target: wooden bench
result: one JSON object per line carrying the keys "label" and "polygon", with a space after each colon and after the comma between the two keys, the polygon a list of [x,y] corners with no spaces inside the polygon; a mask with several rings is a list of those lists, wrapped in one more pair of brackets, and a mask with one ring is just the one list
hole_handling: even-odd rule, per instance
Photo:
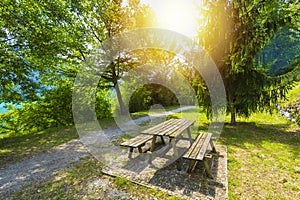
{"label": "wooden bench", "polygon": [[133,150],[133,148],[138,148],[139,153],[143,153],[142,150],[142,146],[143,146],[147,143],[145,142],[151,141],[153,136],[149,135],[146,135],[142,134],[140,135],[139,135],[124,142],[120,144],[121,146],[130,147],[130,152],[128,157],[131,158]]}
{"label": "wooden bench", "polygon": [[199,161],[203,161],[204,165],[204,171],[207,177],[212,178],[213,178],[211,170],[212,160],[212,155],[208,150],[209,145],[211,146],[213,154],[217,152],[213,143],[212,133],[200,133],[195,140],[188,150],[183,156],[184,159],[186,159],[190,160],[189,168],[188,169],[188,173],[192,172]]}

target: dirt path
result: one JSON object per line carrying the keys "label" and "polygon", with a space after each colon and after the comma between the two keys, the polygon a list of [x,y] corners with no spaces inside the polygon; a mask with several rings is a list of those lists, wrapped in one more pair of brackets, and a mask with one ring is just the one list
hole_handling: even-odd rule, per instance
{"label": "dirt path", "polygon": [[[21,190],[24,185],[32,183],[34,181],[42,181],[52,176],[54,172],[61,170],[67,167],[72,163],[77,161],[81,158],[89,155],[87,149],[82,145],[80,141],[76,139],[63,144],[56,147],[43,154],[38,155],[23,161],[10,165],[6,166],[5,169],[0,169],[0,196],[8,194],[15,191]],[[195,108],[191,106],[181,108],[170,111],[149,116],[144,117],[134,120],[134,123],[139,124],[150,120],[154,118],[179,112],[182,110],[187,110],[193,108]],[[120,135],[123,133],[117,128],[113,128],[105,130],[111,132],[112,136]]]}

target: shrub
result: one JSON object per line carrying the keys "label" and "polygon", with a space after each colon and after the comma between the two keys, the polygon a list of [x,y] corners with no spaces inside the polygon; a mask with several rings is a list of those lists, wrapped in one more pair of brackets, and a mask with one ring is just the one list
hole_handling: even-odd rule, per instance
{"label": "shrub", "polygon": [[[1,127],[0,134],[25,134],[39,131],[44,130],[48,128],[62,126],[68,126],[73,124],[72,103],[72,94],[73,90],[72,85],[62,85],[62,86],[48,90],[44,91],[40,100],[36,102],[28,103],[23,103],[21,108],[15,108],[12,106],[8,106],[9,112],[0,115],[1,123]],[[98,91],[96,94],[95,104],[96,114],[99,119],[111,117],[111,111],[109,101],[109,97],[104,95],[108,93],[104,91]]]}

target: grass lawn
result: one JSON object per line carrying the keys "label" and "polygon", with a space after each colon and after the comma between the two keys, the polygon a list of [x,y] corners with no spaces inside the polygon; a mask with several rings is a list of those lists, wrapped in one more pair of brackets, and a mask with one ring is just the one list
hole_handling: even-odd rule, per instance
{"label": "grass lawn", "polygon": [[[300,127],[286,120],[277,114],[272,115],[265,114],[255,114],[248,119],[238,118],[238,123],[234,127],[226,123],[218,143],[228,146],[229,199],[300,199],[300,157],[299,153],[300,141]],[[101,195],[108,194],[107,188],[97,187],[92,187],[90,183],[98,178],[107,178],[115,189],[127,192],[132,198],[136,197],[140,197],[144,199],[151,199],[155,197],[159,199],[177,199],[174,197],[170,197],[162,192],[149,189],[132,183],[124,179],[107,177],[101,173],[101,163],[91,157],[87,157],[65,169],[54,174],[54,178],[43,183],[26,185],[23,190],[14,194],[14,198],[49,199],[70,199],[86,197],[93,199],[97,198],[101,199]],[[12,162],[7,158],[11,156],[18,160],[27,155],[26,151],[38,153],[44,151],[50,147],[77,137],[76,132],[74,128],[53,130],[35,135],[22,136],[0,140],[1,148],[1,162]],[[200,130],[206,130],[209,121],[205,118],[205,114],[201,113],[200,117],[196,122]],[[178,114],[174,114],[174,117],[183,117],[187,119],[195,119],[197,110],[185,111],[183,115]],[[48,143],[48,147],[42,147]]]}
{"label": "grass lawn", "polygon": [[277,114],[272,116],[265,114],[256,114],[248,119],[241,119],[237,126],[226,125],[220,138],[218,143],[226,145],[228,149],[228,162],[229,184],[229,199],[300,199],[300,135],[300,128],[296,125],[289,122]]}

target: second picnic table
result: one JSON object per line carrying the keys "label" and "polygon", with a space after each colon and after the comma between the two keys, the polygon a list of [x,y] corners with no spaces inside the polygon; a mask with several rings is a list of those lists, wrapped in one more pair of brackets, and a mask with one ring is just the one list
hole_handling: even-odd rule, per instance
{"label": "second picnic table", "polygon": [[144,134],[153,135],[151,149],[149,150],[154,151],[156,140],[158,136],[160,137],[163,143],[164,143],[164,141],[163,137],[168,137],[170,140],[170,142],[174,151],[174,155],[177,156],[178,154],[175,141],[177,137],[181,135],[186,129],[190,140],[191,145],[193,141],[191,136],[190,127],[191,126],[193,125],[195,121],[193,120],[175,119],[171,119],[162,123],[141,132]]}

